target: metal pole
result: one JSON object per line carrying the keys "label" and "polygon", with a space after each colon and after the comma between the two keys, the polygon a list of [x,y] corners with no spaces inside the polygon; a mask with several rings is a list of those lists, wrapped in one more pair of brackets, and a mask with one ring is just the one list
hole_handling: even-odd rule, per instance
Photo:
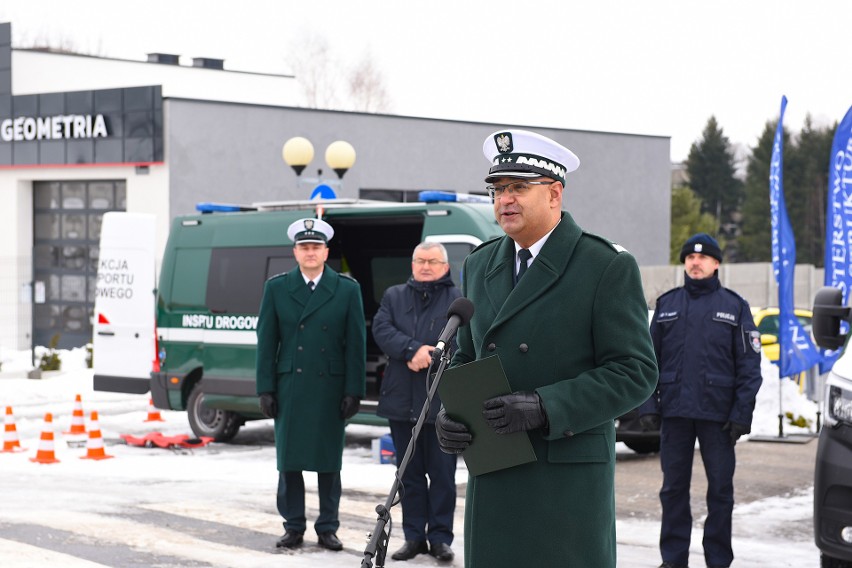
{"label": "metal pole", "polygon": [[782,404],[782,381],[786,379],[779,377],[779,391],[778,389],[779,397],[779,412],[778,417],[779,421],[778,426],[778,438],[784,438],[783,425],[783,417],[784,419]]}

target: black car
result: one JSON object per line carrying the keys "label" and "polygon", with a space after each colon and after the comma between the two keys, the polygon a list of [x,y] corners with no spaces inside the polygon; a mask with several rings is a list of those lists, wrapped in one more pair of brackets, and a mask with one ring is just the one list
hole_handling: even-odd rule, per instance
{"label": "black car", "polygon": [[637,408],[616,419],[616,442],[623,442],[629,448],[639,454],[655,453],[660,451],[660,434],[659,430],[649,431],[644,431],[639,423],[639,413]]}
{"label": "black car", "polygon": [[[623,442],[630,449],[639,454],[646,454],[659,452],[660,446],[660,434],[659,430],[649,431],[644,431],[639,423],[639,413],[637,408],[625,414],[617,419],[615,424],[616,428],[616,442]],[[648,310],[649,324],[653,316],[654,310]]]}

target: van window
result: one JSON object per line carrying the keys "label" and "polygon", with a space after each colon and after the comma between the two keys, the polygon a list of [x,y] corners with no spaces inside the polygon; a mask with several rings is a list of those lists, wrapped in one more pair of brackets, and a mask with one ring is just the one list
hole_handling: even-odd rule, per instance
{"label": "van window", "polygon": [[264,284],[268,277],[291,270],[295,265],[291,247],[236,247],[213,249],[211,257],[207,283],[207,306],[212,313],[256,314],[259,310]]}
{"label": "van window", "polygon": [[393,257],[387,256],[374,258],[371,263],[371,268],[373,285],[372,296],[373,301],[378,305],[380,303],[384,293],[388,287],[407,282],[411,274],[411,256],[397,257]]}
{"label": "van window", "polygon": [[271,256],[267,258],[266,280],[276,275],[288,272],[294,268],[297,264],[293,255],[292,254],[292,248],[284,253],[282,252],[280,256]]}
{"label": "van window", "polygon": [[171,286],[171,309],[186,309],[203,310],[205,305],[205,289],[198,285],[199,275],[205,274],[208,269],[210,254],[210,249],[177,249],[175,253],[174,271]]}
{"label": "van window", "polygon": [[475,247],[469,243],[450,243],[444,242],[443,244],[447,251],[451,271],[450,274],[454,283],[457,287],[461,288],[462,265],[464,260]]}

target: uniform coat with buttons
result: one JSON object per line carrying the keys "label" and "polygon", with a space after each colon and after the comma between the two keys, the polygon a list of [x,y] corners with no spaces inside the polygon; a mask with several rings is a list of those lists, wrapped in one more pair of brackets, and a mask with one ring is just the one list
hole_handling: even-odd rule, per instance
{"label": "uniform coat with buttons", "polygon": [[507,236],[485,243],[469,255],[464,264],[463,294],[473,302],[476,310],[468,326],[460,328],[454,366],[495,354],[499,356],[513,391],[538,392],[549,420],[549,429],[528,432],[537,458],[534,462],[470,478],[467,488],[465,518],[465,567],[470,568],[533,566],[584,568],[614,568],[616,553],[614,491],[615,442],[614,419],[644,402],[656,385],[657,371],[647,323],[647,310],[638,267],[632,255],[600,238],[583,232],[566,212],[513,290],[514,242]]}
{"label": "uniform coat with buttons", "polygon": [[278,471],[341,471],[345,421],[340,417],[340,403],[345,394],[360,398],[365,396],[366,331],[360,287],[357,282],[325,266],[316,289],[311,293],[298,267],[287,273],[273,277],[266,282],[260,309],[257,330],[257,393],[276,392],[279,408],[275,424]]}

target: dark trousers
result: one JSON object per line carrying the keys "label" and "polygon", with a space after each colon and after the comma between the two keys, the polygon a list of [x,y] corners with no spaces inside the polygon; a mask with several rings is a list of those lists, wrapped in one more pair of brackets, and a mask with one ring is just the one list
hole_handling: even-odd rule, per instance
{"label": "dark trousers", "polygon": [[660,460],[664,478],[660,496],[662,507],[662,520],[660,542],[661,555],[664,561],[685,565],[688,563],[692,520],[690,505],[690,491],[695,441],[698,440],[708,484],[706,500],[708,512],[704,527],[703,545],[706,564],[714,566],[729,566],[733,559],[731,541],[734,498],[733,477],[735,469],[735,451],[728,432],[722,430],[723,424],[718,422],[680,418],[662,418]]}
{"label": "dark trousers", "polygon": [[[402,477],[401,497],[404,539],[414,541],[428,541],[433,544],[443,543],[450,545],[453,540],[453,525],[456,496],[455,475],[457,456],[446,454],[440,450],[434,424],[424,424],[416,444],[414,453]],[[402,459],[410,442],[413,425],[410,421],[389,421],[398,464]]]}
{"label": "dark trousers", "polygon": [[[284,529],[304,533],[306,529],[305,502],[305,488],[304,479],[301,471],[279,472],[279,480],[277,494],[277,507],[279,512],[284,519]],[[342,490],[340,472],[317,473],[318,480],[319,514],[314,526],[317,534],[328,532],[336,532],[339,527],[338,509]]]}

